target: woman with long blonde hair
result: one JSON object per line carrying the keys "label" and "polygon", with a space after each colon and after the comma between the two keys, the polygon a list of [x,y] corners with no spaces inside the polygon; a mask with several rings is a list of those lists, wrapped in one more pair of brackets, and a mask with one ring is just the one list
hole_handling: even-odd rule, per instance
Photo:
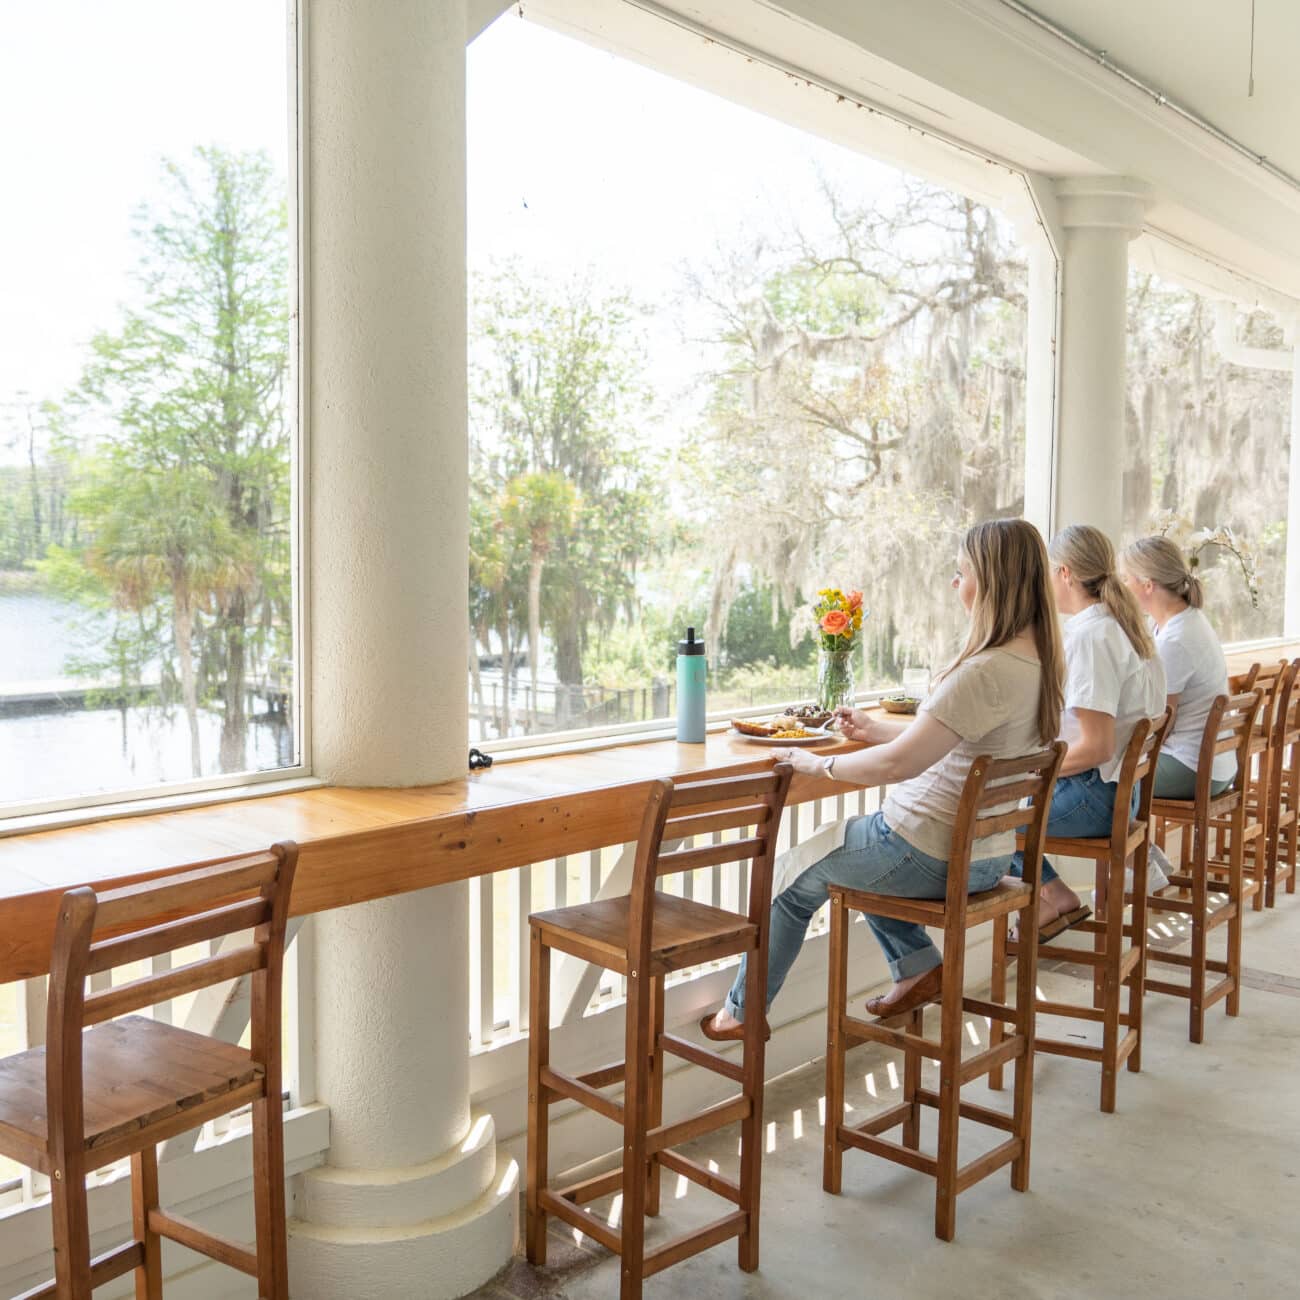
{"label": "woman with long blonde hair", "polygon": [[[1118,575],[1113,547],[1104,533],[1088,525],[1071,525],[1056,535],[1050,545],[1052,583],[1058,609],[1070,618],[1064,637],[1066,669],[1065,710],[1061,736],[1068,744],[1047,825],[1048,836],[1095,837],[1109,834],[1115,805],[1116,783],[1123,755],[1139,719],[1159,717],[1165,708],[1165,673],[1137,600]],[[1045,858],[1039,912],[1039,939],[1049,939],[1090,916],[1090,911]],[[1019,854],[1011,874],[1020,875]]]}
{"label": "woman with long blonde hair", "polygon": [[[1051,594],[1046,548],[1034,527],[1018,519],[976,524],[965,534],[952,584],[971,621],[965,648],[945,670],[913,723],[883,722],[860,710],[840,710],[843,734],[872,746],[859,752],[822,757],[797,749],[776,752],[801,772],[861,786],[891,786],[881,812],[848,820],[844,844],[799,875],[773,902],[766,1005],[774,1000],[802,946],[809,923],[834,884],[911,898],[944,898],[952,834],[962,790],[973,760],[981,754],[1014,758],[1038,751],[1057,737],[1063,701],[1063,651]],[[884,918],[867,918],[888,959],[896,983],[886,995],[868,1001],[869,1012],[894,1016],[939,997],[942,981],[941,956],[922,926]],[[1006,833],[979,839],[972,848],[969,885],[971,893],[992,888],[1011,865],[1015,835]],[[700,1021],[704,1034],[719,1041],[739,1037],[744,1016],[745,966],[743,962],[723,1008]]]}
{"label": "woman with long blonde hair", "polygon": [[[1229,693],[1226,661],[1215,631],[1202,611],[1203,595],[1200,580],[1191,572],[1180,549],[1166,537],[1152,536],[1139,539],[1126,548],[1121,559],[1122,575],[1142,611],[1156,624],[1155,643],[1166,673],[1167,704],[1174,716],[1159,756],[1154,789],[1158,798],[1194,799],[1201,740],[1211,705],[1218,695]],[[1218,794],[1228,787],[1236,773],[1236,757],[1229,752],[1215,756],[1211,771],[1211,793]]]}

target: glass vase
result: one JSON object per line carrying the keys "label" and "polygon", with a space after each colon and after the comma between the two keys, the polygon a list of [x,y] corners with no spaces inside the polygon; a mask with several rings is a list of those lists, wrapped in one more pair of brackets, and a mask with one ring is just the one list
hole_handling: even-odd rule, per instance
{"label": "glass vase", "polygon": [[831,711],[842,706],[852,706],[855,688],[853,663],[854,653],[852,649],[830,650],[819,648],[817,702],[821,709]]}

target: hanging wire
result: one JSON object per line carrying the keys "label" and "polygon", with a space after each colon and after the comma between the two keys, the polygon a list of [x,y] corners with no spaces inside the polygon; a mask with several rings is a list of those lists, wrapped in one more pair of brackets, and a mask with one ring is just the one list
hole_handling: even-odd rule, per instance
{"label": "hanging wire", "polygon": [[1249,55],[1248,98],[1253,98],[1255,86],[1254,79],[1255,26],[1257,0],[1251,0],[1250,50]]}

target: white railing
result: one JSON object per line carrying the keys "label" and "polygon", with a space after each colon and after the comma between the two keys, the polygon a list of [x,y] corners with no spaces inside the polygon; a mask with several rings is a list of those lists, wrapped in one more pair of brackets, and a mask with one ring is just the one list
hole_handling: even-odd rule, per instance
{"label": "white railing", "polygon": [[[482,1052],[505,1046],[527,1035],[529,996],[529,916],[532,912],[580,904],[629,892],[636,844],[621,844],[504,871],[472,880],[470,890],[470,1029],[473,1051]],[[625,983],[621,978],[567,955],[555,953],[552,977],[552,1026],[568,1024],[624,999]],[[790,850],[830,822],[878,809],[885,793],[882,787],[835,795],[787,807],[779,834],[778,852]],[[667,878],[662,886],[668,892],[734,911],[745,911],[749,885],[748,863],[732,863]],[[669,987],[697,979],[736,960],[703,964],[669,976]],[[813,920],[810,939],[827,928],[825,908]],[[741,830],[712,833],[709,842],[716,843],[742,835]],[[694,847],[699,840],[681,841],[681,847]]]}

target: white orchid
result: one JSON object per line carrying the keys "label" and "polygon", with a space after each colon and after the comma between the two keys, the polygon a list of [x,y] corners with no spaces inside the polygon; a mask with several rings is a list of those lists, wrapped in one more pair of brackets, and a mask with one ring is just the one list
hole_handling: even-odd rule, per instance
{"label": "white orchid", "polygon": [[1154,532],[1174,542],[1184,553],[1188,568],[1193,571],[1201,568],[1201,553],[1208,547],[1222,548],[1234,556],[1242,573],[1253,607],[1258,607],[1260,596],[1257,555],[1250,545],[1236,535],[1231,527],[1226,525],[1196,527],[1193,521],[1172,511],[1161,511],[1152,520]]}

